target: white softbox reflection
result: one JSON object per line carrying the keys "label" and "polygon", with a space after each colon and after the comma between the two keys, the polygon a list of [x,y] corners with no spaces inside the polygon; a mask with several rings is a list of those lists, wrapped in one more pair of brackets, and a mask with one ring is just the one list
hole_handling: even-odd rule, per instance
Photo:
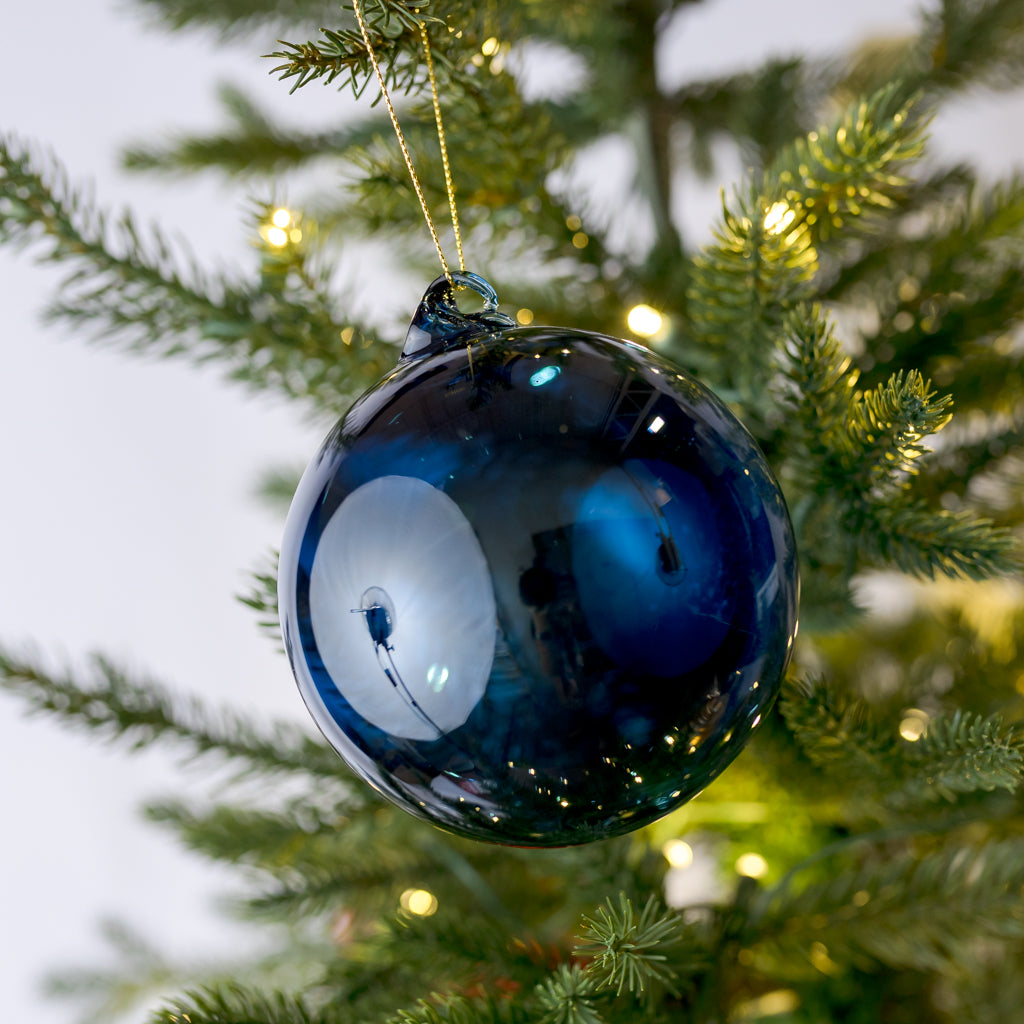
{"label": "white softbox reflection", "polygon": [[[496,636],[496,609],[489,567],[473,528],[452,498],[424,481],[408,476],[382,476],[356,489],[339,506],[322,532],[312,567],[309,594],[312,629],[323,664],[341,694],[364,719],[390,734],[414,740],[433,740],[463,724],[484,693],[491,670]],[[367,592],[386,594],[390,632],[384,645],[374,641],[365,612]]]}

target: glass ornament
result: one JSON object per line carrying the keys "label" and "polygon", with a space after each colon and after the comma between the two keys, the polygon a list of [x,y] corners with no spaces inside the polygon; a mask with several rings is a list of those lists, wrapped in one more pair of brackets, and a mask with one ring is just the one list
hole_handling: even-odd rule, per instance
{"label": "glass ornament", "polygon": [[361,397],[328,436],[302,478],[289,514],[278,572],[284,641],[302,697],[326,738],[360,777],[409,812],[461,836],[526,847],[571,845],[622,834],[649,823],[696,795],[735,758],[776,698],[796,630],[798,583],[794,537],[780,490],[753,439],[723,403],[692,377],[640,345],[590,332],[550,327],[521,327],[497,310],[497,297],[486,280],[463,272],[453,278],[485,299],[480,313],[462,313],[445,277],[430,285],[413,319],[398,366]]}

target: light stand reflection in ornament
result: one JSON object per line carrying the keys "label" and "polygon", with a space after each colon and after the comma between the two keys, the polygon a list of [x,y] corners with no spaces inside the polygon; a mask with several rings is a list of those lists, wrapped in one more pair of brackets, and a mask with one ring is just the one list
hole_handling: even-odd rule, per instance
{"label": "light stand reflection in ornament", "polygon": [[471,525],[450,497],[421,479],[390,474],[361,485],[343,500],[324,527],[310,574],[309,612],[319,654],[341,696],[366,720],[386,732],[414,740],[435,740],[462,725],[482,696],[490,674],[496,634],[496,615],[489,569]]}
{"label": "light stand reflection in ornament", "polygon": [[[393,606],[385,591],[378,587],[370,587],[364,593],[360,608],[352,609],[353,614],[360,614],[364,616],[367,629],[375,646],[375,652],[381,669],[394,688],[408,704],[440,737],[445,734],[420,705],[404,681],[392,655],[394,648],[388,641],[393,631]],[[435,679],[440,679],[442,686],[450,673],[446,666],[439,671],[435,664],[428,673],[427,681],[432,684]]]}

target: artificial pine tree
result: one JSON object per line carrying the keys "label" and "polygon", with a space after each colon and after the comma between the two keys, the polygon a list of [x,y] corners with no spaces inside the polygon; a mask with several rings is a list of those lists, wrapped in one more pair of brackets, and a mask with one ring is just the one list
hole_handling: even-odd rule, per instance
{"label": "artificial pine tree", "polygon": [[[386,71],[436,222],[448,208],[420,44],[421,23],[430,31],[468,254],[516,306],[520,319],[622,335],[626,311],[643,303],[659,313],[658,349],[714,388],[748,425],[783,483],[798,538],[803,586],[801,633],[780,702],[746,752],[695,802],[635,835],[557,851],[498,848],[452,838],[378,800],[311,732],[203,708],[99,658],[90,669],[60,677],[14,648],[0,653],[4,685],[30,706],[101,734],[225,759],[248,784],[213,807],[155,802],[148,813],[202,855],[240,866],[255,881],[242,912],[259,922],[284,922],[283,940],[263,958],[184,978],[151,957],[126,958],[123,981],[174,980],[178,988],[149,1019],[233,1024],[350,1021],[589,1024],[639,1019],[693,1021],[991,1021],[1015,1019],[1024,995],[1024,837],[1020,586],[996,581],[1019,572],[1014,535],[1021,528],[1024,183],[982,184],[971,166],[941,167],[927,158],[928,121],[944,101],[971,88],[1012,88],[1024,74],[1024,7],[1016,0],[942,0],[924,10],[917,35],[858,50],[844,61],[774,60],[754,70],[666,90],[655,74],[660,42],[693,2],[447,3],[365,0],[371,39]],[[54,314],[77,331],[107,334],[134,350],[222,362],[235,380],[291,399],[328,421],[397,360],[401,340],[358,320],[331,263],[340,241],[357,234],[393,237],[396,256],[426,281],[436,273],[417,201],[382,106],[366,107],[363,119],[317,133],[295,133],[231,91],[231,131],[128,153],[128,164],[142,172],[263,170],[268,179],[321,160],[345,173],[345,191],[311,196],[300,211],[257,210],[263,244],[258,265],[228,276],[179,266],[164,243],[125,220],[115,228],[21,138],[0,144],[0,236],[69,269]],[[286,85],[340,87],[375,96],[369,59],[350,12],[314,2],[264,6],[147,0],[172,28],[198,25],[269,41],[287,29],[273,60]],[[622,209],[591,208],[557,184],[587,145],[612,135],[630,140],[651,231],[641,239],[622,230]],[[711,243],[682,238],[672,214],[674,191],[686,173],[714,174],[713,140],[732,138],[752,169],[725,197]],[[527,55],[540,52],[583,65],[580,85],[552,99],[530,94]],[[899,617],[867,615],[856,599],[885,571],[913,598]],[[274,569],[260,566],[245,598],[264,630],[276,632]],[[710,893],[679,893],[693,850],[718,872]]]}

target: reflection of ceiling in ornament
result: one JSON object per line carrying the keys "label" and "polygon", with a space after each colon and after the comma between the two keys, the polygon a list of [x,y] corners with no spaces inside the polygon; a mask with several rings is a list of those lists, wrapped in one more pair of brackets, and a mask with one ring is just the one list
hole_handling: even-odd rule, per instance
{"label": "reflection of ceiling in ornament", "polygon": [[490,570],[472,527],[452,498],[420,479],[404,476],[384,476],[358,487],[341,503],[322,532],[312,567],[309,593],[311,621],[318,652],[339,692],[365,720],[388,733],[414,740],[433,740],[463,724],[482,696],[490,674],[496,636],[496,612]]}

